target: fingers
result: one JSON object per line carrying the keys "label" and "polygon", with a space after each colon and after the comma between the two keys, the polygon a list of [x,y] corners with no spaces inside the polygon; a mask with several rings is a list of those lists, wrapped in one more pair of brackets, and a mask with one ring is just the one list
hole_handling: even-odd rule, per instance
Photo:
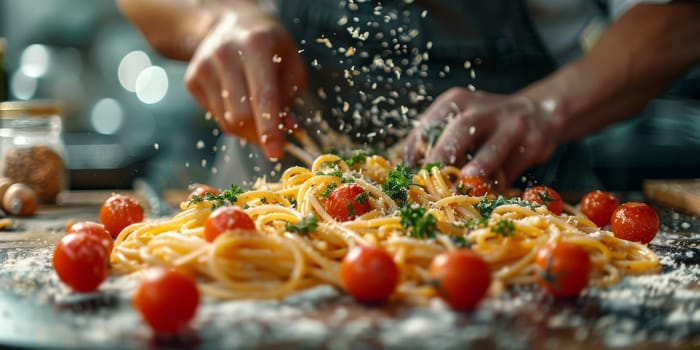
{"label": "fingers", "polygon": [[403,148],[403,161],[406,165],[413,166],[417,166],[421,159],[429,153],[440,137],[440,136],[451,119],[456,118],[467,105],[471,97],[469,92],[459,88],[453,88],[442,94],[425,110],[412,130],[406,138]]}
{"label": "fingers", "polygon": [[252,109],[249,102],[249,93],[246,78],[240,68],[242,64],[239,54],[226,49],[220,49],[215,56],[215,63],[222,88],[219,92],[219,97],[222,101],[225,109],[224,118],[225,125],[221,125],[226,131],[237,134],[240,137],[255,143],[259,141],[255,120]]}
{"label": "fingers", "polygon": [[547,141],[547,137],[533,129],[525,138],[521,145],[514,147],[508,158],[504,163],[503,169],[505,173],[508,183],[512,183],[529,168],[534,165],[542,163],[549,159],[554,151],[556,144]]}
{"label": "fingers", "polygon": [[284,124],[282,118],[283,116],[280,101],[280,97],[278,73],[278,66],[272,62],[272,58],[266,55],[261,57],[256,56],[246,57],[243,59],[244,69],[250,94],[250,101],[255,120],[261,147],[268,158],[281,158],[284,152],[285,140]]}
{"label": "fingers", "polygon": [[481,146],[472,159],[462,170],[463,174],[480,176],[486,178],[491,177],[497,170],[501,169],[505,162],[513,151],[520,144],[520,140],[524,137],[527,131],[526,124],[522,119],[511,118],[500,123]]}
{"label": "fingers", "polygon": [[224,132],[232,132],[229,124],[225,118],[225,107],[220,97],[221,87],[214,71],[215,69],[209,61],[194,61],[190,65],[185,75],[185,82],[186,86],[200,106],[205,110],[210,112],[214,115],[215,119]]}

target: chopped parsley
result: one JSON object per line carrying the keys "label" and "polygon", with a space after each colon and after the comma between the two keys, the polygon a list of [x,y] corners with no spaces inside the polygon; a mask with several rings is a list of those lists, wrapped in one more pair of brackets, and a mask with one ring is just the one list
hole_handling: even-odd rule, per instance
{"label": "chopped parsley", "polygon": [[499,196],[495,199],[489,199],[485,197],[478,202],[473,205],[480,213],[484,217],[489,217],[493,211],[495,209],[500,206],[514,204],[534,210],[535,207],[530,203],[521,199],[516,197],[509,199],[507,199],[502,196]]}
{"label": "chopped parsley", "polygon": [[350,218],[354,218],[356,215],[354,207],[353,208],[352,203],[348,203],[346,206],[347,210],[348,208],[348,213],[347,217]]}
{"label": "chopped parsley", "polygon": [[356,151],[346,160],[346,164],[350,167],[351,167],[356,164],[363,164],[366,162],[367,154],[363,151]]}
{"label": "chopped parsley", "polygon": [[405,229],[408,235],[417,238],[434,238],[437,230],[437,220],[432,214],[428,213],[426,209],[417,205],[410,206],[406,205],[401,208],[399,212],[401,218],[400,222]]}
{"label": "chopped parsley", "polygon": [[343,173],[342,170],[338,169],[339,170],[334,170],[325,172],[319,171],[315,174],[317,175],[323,175],[341,177],[341,178],[343,177]]}
{"label": "chopped parsley", "polygon": [[318,226],[318,219],[313,215],[311,215],[301,220],[296,224],[287,223],[285,229],[290,232],[299,233],[297,234],[307,235],[312,232],[315,232]]}
{"label": "chopped parsley", "polygon": [[423,169],[428,170],[426,171],[431,172],[432,168],[437,167],[438,169],[442,168],[442,166],[441,162],[436,162],[434,163],[429,163],[423,166]]}
{"label": "chopped parsley", "polygon": [[369,195],[367,192],[363,192],[363,193],[358,194],[354,199],[357,203],[362,204],[366,203],[369,199]]}
{"label": "chopped parsley", "polygon": [[484,228],[488,226],[488,218],[484,217],[480,218],[473,218],[463,221],[463,227],[469,230],[474,230],[480,228]]}
{"label": "chopped parsley", "polygon": [[467,239],[462,236],[456,236],[450,235],[449,237],[452,243],[456,246],[462,248],[469,248],[472,246],[472,242],[467,240]]}
{"label": "chopped parsley", "polygon": [[394,200],[403,203],[407,201],[407,191],[409,186],[413,184],[412,181],[413,174],[410,168],[402,165],[398,164],[395,169],[389,171],[386,182],[381,186],[384,193]]}
{"label": "chopped parsley", "polygon": [[239,195],[245,192],[241,187],[233,183],[230,188],[224,191],[217,195],[212,194],[207,192],[203,196],[193,195],[190,204],[196,204],[200,203],[204,201],[213,201],[212,209],[227,205],[234,205],[237,201]]}
{"label": "chopped parsley", "polygon": [[513,221],[508,219],[502,219],[497,222],[491,229],[491,231],[501,236],[506,237],[513,236],[515,233],[515,225]]}
{"label": "chopped parsley", "polygon": [[337,184],[335,183],[330,183],[321,193],[321,197],[323,197],[324,198],[329,196],[332,191],[336,188],[337,188]]}
{"label": "chopped parsley", "polygon": [[296,198],[292,198],[290,199],[289,200],[290,204],[292,208],[297,208],[297,200]]}
{"label": "chopped parsley", "polygon": [[338,168],[339,164],[340,164],[340,160],[334,160],[336,161],[332,161],[324,162],[323,165],[324,166],[331,168]]}

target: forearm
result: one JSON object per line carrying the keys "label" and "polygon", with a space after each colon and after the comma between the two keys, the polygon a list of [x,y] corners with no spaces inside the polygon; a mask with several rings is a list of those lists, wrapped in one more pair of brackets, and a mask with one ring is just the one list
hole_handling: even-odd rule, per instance
{"label": "forearm", "polygon": [[117,0],[119,9],[139,30],[150,46],[159,53],[170,58],[182,60],[189,60],[202,40],[210,31],[212,27],[224,14],[249,11],[258,9],[257,1],[252,0],[204,1],[180,0]]}
{"label": "forearm", "polygon": [[666,5],[639,5],[633,8],[607,29],[593,49],[581,59],[561,69],[549,77],[519,92],[541,106],[543,101],[552,101],[547,105],[554,106],[552,117],[560,130],[560,142],[570,141],[599,129],[614,122],[628,118],[643,108],[649,100],[661,93],[676,79],[700,60],[700,4],[691,2],[676,2]]}

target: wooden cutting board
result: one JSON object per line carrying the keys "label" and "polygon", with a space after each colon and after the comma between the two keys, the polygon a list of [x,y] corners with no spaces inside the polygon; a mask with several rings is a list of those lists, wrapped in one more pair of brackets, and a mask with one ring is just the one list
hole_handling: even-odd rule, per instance
{"label": "wooden cutting board", "polygon": [[643,193],[649,199],[675,208],[692,214],[700,216],[700,179],[680,179],[678,180],[645,180],[643,184]]}

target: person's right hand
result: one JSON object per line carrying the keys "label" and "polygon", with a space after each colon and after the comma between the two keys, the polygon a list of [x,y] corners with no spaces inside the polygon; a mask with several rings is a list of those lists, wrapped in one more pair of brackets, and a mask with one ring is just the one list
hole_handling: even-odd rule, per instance
{"label": "person's right hand", "polygon": [[287,130],[294,127],[294,119],[286,113],[296,94],[302,87],[306,78],[304,66],[292,39],[281,23],[254,4],[241,0],[235,9],[223,10],[215,24],[201,42],[192,58],[185,76],[186,86],[200,105],[213,114],[223,132],[237,135],[243,139],[260,144],[267,157],[280,159],[283,155]]}

